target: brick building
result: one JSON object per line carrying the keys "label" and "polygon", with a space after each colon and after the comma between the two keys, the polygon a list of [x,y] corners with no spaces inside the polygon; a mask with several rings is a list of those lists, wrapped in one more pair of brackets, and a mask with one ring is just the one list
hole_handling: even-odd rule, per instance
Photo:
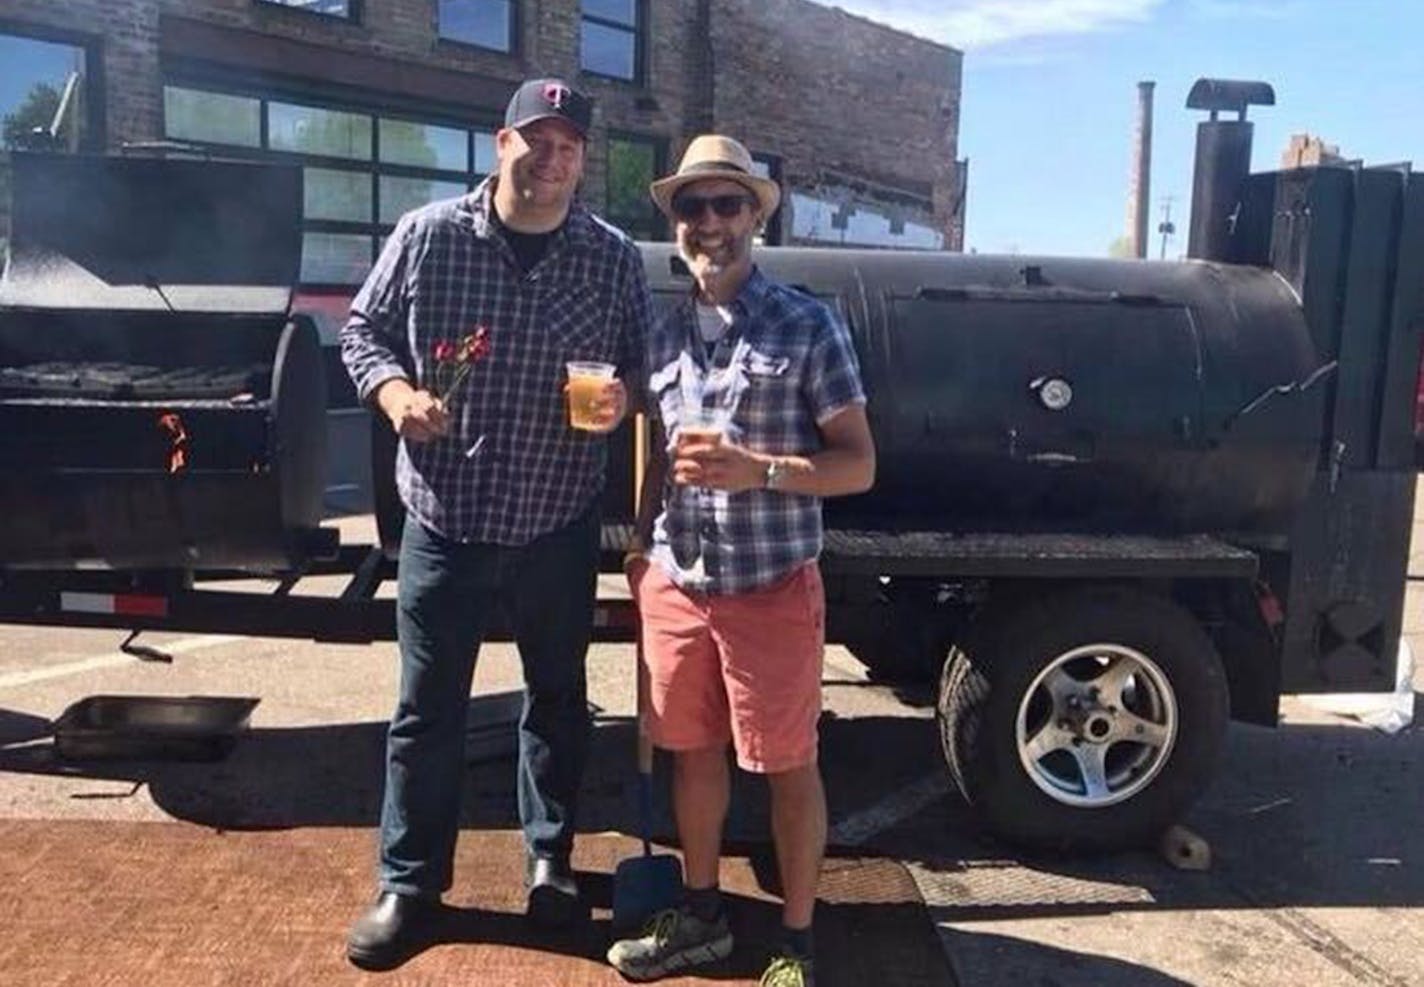
{"label": "brick building", "polygon": [[743,137],[764,169],[784,183],[786,204],[767,235],[770,241],[961,249],[965,169],[957,159],[961,53],[807,0],[64,0],[0,0],[0,112],[11,147],[28,139],[67,94],[72,109],[53,142],[89,151],[164,141],[196,145],[229,155],[296,160],[307,169],[302,281],[310,287],[358,283],[385,233],[404,209],[471,187],[493,164],[493,133],[516,80],[549,73],[569,77],[594,95],[597,107],[583,195],[595,209],[644,239],[667,234],[646,196],[647,182],[675,161],[689,136],[712,127]]}
{"label": "brick building", "polygon": [[[674,163],[693,134],[715,128],[741,137],[787,193],[766,237],[773,242],[961,249],[966,168],[957,159],[961,53],[805,0],[0,0],[0,117],[5,147],[36,144],[91,152],[165,143],[224,156],[294,161],[304,167],[303,251],[297,308],[315,317],[326,351],[330,397],[328,502],[339,509],[370,509],[369,423],[341,366],[335,343],[349,298],[402,211],[473,187],[494,165],[493,134],[518,79],[561,74],[593,94],[596,106],[583,194],[593,208],[642,239],[668,234],[647,196],[647,183]],[[0,242],[8,235],[8,170],[0,150]]]}
{"label": "brick building", "polygon": [[1338,146],[1324,142],[1320,137],[1305,133],[1299,133],[1291,136],[1280,158],[1280,166],[1284,169],[1350,164],[1346,158],[1340,154]]}

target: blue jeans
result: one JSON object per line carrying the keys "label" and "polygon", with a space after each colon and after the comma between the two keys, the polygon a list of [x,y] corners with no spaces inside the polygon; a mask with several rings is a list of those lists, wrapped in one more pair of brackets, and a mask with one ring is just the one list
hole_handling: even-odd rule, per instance
{"label": "blue jeans", "polygon": [[407,519],[399,558],[397,620],[401,659],[400,697],[388,731],[385,790],[381,821],[380,882],[382,890],[434,898],[450,887],[461,805],[466,715],[475,660],[490,615],[501,602],[512,626],[523,666],[526,689],[519,729],[518,806],[528,852],[536,856],[565,856],[572,847],[577,796],[590,735],[585,666],[596,589],[600,525],[597,506],[575,522],[521,547],[452,542]]}

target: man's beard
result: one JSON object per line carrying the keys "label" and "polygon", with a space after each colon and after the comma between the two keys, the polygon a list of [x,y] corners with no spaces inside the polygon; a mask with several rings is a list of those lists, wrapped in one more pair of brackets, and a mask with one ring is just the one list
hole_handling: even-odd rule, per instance
{"label": "man's beard", "polygon": [[716,276],[735,264],[749,253],[751,237],[730,239],[715,251],[717,258],[704,250],[699,253],[697,242],[690,245],[679,242],[677,247],[680,258],[692,269],[700,269],[709,275]]}

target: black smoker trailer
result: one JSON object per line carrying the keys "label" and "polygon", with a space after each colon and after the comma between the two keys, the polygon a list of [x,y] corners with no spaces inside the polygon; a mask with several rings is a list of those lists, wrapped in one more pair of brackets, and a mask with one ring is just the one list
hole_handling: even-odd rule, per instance
{"label": "black smoker trailer", "polygon": [[[1246,104],[1270,101],[1269,86],[1202,81],[1188,101],[1212,116],[1200,125],[1190,260],[1179,263],[768,248],[757,255],[764,269],[835,306],[851,327],[864,372],[881,469],[874,491],[826,505],[828,639],[848,646],[878,678],[937,677],[943,754],[960,791],[999,835],[1035,847],[1113,848],[1145,841],[1177,819],[1210,778],[1228,717],[1274,725],[1282,693],[1389,691],[1395,682],[1416,471],[1412,429],[1424,294],[1424,185],[1403,169],[1311,169],[1250,175]],[[379,546],[341,546],[316,522],[323,464],[320,356],[311,327],[286,312],[296,269],[299,172],[257,165],[16,156],[14,237],[0,307],[0,621],[367,641],[394,637],[394,605],[374,592],[391,575],[401,512],[389,480],[394,443],[383,424],[372,427]],[[607,571],[614,571],[630,530],[636,455],[632,427],[612,440],[604,531]],[[688,281],[668,244],[646,244],[643,253],[659,305],[685,293]],[[628,641],[632,622],[627,603],[600,602],[596,637]],[[203,589],[206,580],[259,573],[279,580],[272,596]],[[339,598],[294,594],[303,575],[348,575]]]}

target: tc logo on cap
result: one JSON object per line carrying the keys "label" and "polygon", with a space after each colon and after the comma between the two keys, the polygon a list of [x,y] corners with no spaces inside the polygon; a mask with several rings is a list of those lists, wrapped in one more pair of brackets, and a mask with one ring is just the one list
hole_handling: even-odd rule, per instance
{"label": "tc logo on cap", "polygon": [[569,87],[556,83],[549,83],[544,86],[541,94],[544,101],[556,110],[563,109],[564,103],[573,94]]}

